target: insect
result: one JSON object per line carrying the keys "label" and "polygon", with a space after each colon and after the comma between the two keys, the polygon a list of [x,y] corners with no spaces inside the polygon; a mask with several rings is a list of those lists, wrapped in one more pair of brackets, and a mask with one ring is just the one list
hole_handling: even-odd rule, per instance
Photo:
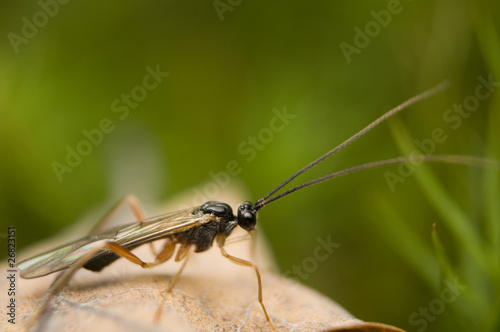
{"label": "insect", "polygon": [[[279,190],[300,175],[353,142],[385,120],[416,102],[435,94],[445,88],[448,83],[444,82],[435,87],[409,99],[380,117],[336,147],[296,172],[255,203],[243,202],[238,206],[235,214],[230,206],[224,202],[209,201],[200,206],[146,219],[135,200],[129,197],[113,208],[103,220],[107,220],[110,215],[124,202],[131,206],[139,222],[114,228],[101,232],[96,228],[88,236],[71,243],[21,262],[17,266],[23,278],[38,278],[59,271],[64,270],[55,280],[50,287],[44,301],[28,325],[27,329],[36,323],[36,319],[46,310],[52,298],[58,294],[77,271],[81,267],[97,272],[121,257],[144,268],[150,268],[163,263],[174,257],[175,261],[183,263],[173,278],[155,315],[158,320],[166,298],[177,282],[190,256],[194,253],[206,251],[216,243],[222,255],[233,263],[253,268],[256,274],[258,285],[257,297],[266,320],[272,329],[276,331],[264,304],[261,277],[257,265],[227,253],[225,249],[226,240],[237,226],[251,233],[256,226],[258,213],[263,207],[296,191],[323,181],[365,169],[408,162],[409,158],[401,157],[364,164],[343,170],[309,181],[278,194]],[[492,160],[467,156],[447,155],[412,155],[420,161],[452,163],[483,167],[498,166]],[[135,248],[158,240],[165,241],[160,251],[156,253],[154,262],[145,262],[131,252]]]}

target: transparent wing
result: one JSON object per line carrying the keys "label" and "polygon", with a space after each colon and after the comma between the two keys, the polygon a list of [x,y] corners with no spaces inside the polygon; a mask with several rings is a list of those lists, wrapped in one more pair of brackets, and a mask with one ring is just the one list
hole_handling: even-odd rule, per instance
{"label": "transparent wing", "polygon": [[[127,248],[134,248],[145,243],[167,237],[171,235],[185,230],[197,225],[203,224],[209,220],[208,215],[192,215],[193,208],[162,215],[144,220],[144,221],[132,223],[124,227],[118,227],[97,235],[91,235],[83,238],[50,251],[20,262],[17,266],[20,272],[20,276],[27,279],[39,277],[68,268],[92,249],[106,241],[113,241]],[[94,256],[109,254],[109,249],[105,248]]]}
{"label": "transparent wing", "polygon": [[20,272],[20,276],[24,278],[34,278],[43,276],[63,269],[68,267],[79,257],[83,256],[86,252],[99,243],[99,241],[95,239],[83,238],[83,239],[36,256],[18,263],[17,266]]}

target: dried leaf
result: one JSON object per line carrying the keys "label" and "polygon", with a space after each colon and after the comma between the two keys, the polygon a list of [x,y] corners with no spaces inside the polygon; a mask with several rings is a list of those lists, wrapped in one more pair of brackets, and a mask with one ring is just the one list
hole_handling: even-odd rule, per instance
{"label": "dried leaf", "polygon": [[[119,260],[99,273],[82,270],[77,272],[71,282],[55,299],[36,325],[46,331],[82,332],[87,331],[142,331],[271,331],[270,326],[267,322],[257,299],[257,282],[254,271],[250,268],[236,265],[221,256],[217,247],[206,252],[193,255],[173,292],[166,294],[166,301],[160,322],[155,324],[154,315],[172,278],[180,264],[169,261],[163,265],[149,270],[144,270],[123,259]],[[257,242],[256,260],[252,259],[250,240],[227,245],[226,249],[231,255],[258,262],[262,274],[264,303],[275,326],[281,331],[316,331],[320,330],[337,331],[402,331],[385,325],[374,323],[365,323],[353,317],[336,303],[313,290],[271,272],[273,266],[263,243]],[[15,331],[25,325],[42,302],[45,293],[55,276],[27,280],[19,278],[17,283],[16,325],[1,321],[1,331]],[[43,248],[34,248],[22,258],[29,257],[31,253],[38,253],[50,246],[71,240],[66,235],[66,239],[53,239]],[[147,262],[153,259],[148,247],[144,246],[133,251]],[[1,289],[6,289],[6,279],[1,280]]]}

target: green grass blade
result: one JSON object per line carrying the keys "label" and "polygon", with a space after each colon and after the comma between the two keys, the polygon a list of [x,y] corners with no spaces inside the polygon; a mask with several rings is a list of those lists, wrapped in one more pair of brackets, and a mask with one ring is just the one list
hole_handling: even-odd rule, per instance
{"label": "green grass blade", "polygon": [[[474,261],[482,271],[487,271],[489,266],[487,257],[484,256],[484,251],[478,231],[472,226],[466,214],[462,211],[458,205],[446,191],[426,165],[415,166],[415,171],[413,174],[418,180],[420,186],[430,202],[441,216],[446,225],[456,238],[462,248],[467,248],[467,252],[471,255]],[[397,144],[404,154],[409,154],[417,149],[413,146],[412,141],[408,132],[400,120],[394,119],[389,126]]]}

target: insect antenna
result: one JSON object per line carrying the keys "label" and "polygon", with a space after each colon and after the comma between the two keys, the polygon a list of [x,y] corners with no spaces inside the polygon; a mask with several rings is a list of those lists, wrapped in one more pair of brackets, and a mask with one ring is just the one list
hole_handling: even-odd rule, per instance
{"label": "insect antenna", "polygon": [[255,203],[254,210],[257,211],[266,205],[289,194],[298,190],[333,178],[366,169],[402,163],[415,160],[419,161],[438,162],[461,164],[472,166],[500,168],[500,162],[494,161],[490,159],[465,156],[451,155],[413,155],[411,158],[407,157],[401,157],[379,161],[363,164],[346,169],[315,179],[292,188],[284,192],[273,197],[270,197],[294,179],[300,175],[339,151],[365,134],[389,118],[417,102],[427,98],[444,90],[449,86],[449,82],[446,80],[430,89],[407,100],[399,105],[388,111],[377,119],[355,134],[334,148],[296,172]]}
{"label": "insect antenna", "polygon": [[500,170],[500,161],[485,158],[459,155],[413,155],[410,157],[398,157],[359,165],[338,171],[330,174],[307,182],[292,188],[284,192],[266,200],[259,200],[256,204],[256,210],[261,209],[263,206],[294,192],[298,190],[327,180],[363,170],[384,166],[404,163],[408,162],[418,164],[422,162],[435,162],[466,165],[469,166],[496,169]]}

